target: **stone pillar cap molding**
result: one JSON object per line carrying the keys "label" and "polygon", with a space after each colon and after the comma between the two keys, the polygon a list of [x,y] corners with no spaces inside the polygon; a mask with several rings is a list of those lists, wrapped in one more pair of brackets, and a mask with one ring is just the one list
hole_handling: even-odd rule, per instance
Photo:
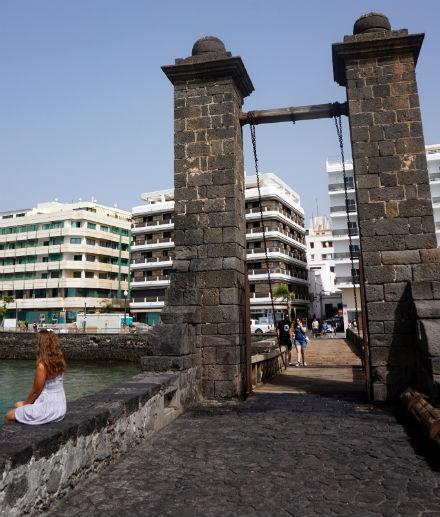
{"label": "stone pillar cap molding", "polygon": [[226,51],[225,46],[221,40],[213,36],[206,36],[196,41],[192,49],[192,56],[185,58],[176,59],[174,65],[166,65],[161,68],[173,85],[178,83],[196,79],[210,79],[232,77],[241,93],[243,98],[248,96],[254,91],[254,87],[240,56],[233,57],[230,52]]}
{"label": "stone pillar cap molding", "polygon": [[355,23],[353,29],[353,35],[369,32],[367,33],[382,31],[391,31],[391,26],[389,20],[384,14],[377,12],[368,12],[358,18]]}
{"label": "stone pillar cap molding", "polygon": [[333,43],[332,48],[333,70],[335,82],[342,86],[347,86],[347,82],[345,74],[345,61],[355,59],[364,59],[373,57],[412,54],[414,61],[414,65],[416,65],[425,34],[424,33],[412,34],[408,34],[407,28],[396,31],[377,31],[362,33],[352,36],[344,36],[344,43]]}

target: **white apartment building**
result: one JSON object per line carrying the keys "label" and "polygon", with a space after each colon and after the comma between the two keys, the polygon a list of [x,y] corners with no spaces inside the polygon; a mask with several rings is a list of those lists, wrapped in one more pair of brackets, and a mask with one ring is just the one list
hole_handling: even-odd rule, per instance
{"label": "white apartment building", "polygon": [[56,201],[38,204],[35,208],[0,213],[0,293],[2,297],[9,296],[15,300],[7,305],[7,317],[30,322],[62,323],[75,321],[77,313],[85,309],[91,312],[109,307],[122,308],[124,304],[124,291],[129,290],[129,251],[131,220],[132,213],[93,202],[60,203]]}
{"label": "white apartment building", "polygon": [[434,220],[436,229],[437,244],[440,248],[440,144],[426,146],[427,161],[431,193],[432,199]]}
{"label": "white apartment building", "polygon": [[335,286],[335,267],[333,237],[333,233],[330,222],[327,216],[316,216],[309,219],[309,227],[306,232],[307,260],[310,284],[310,314],[314,315],[318,318],[331,318],[337,313],[341,300],[341,291]]}
{"label": "white apartment building", "polygon": [[321,279],[322,291],[329,293],[336,292],[335,279],[335,266],[334,257],[333,234],[330,222],[327,216],[310,217],[309,224],[306,234],[307,258],[308,269],[320,275]]}
{"label": "white apartment building", "polygon": [[[345,327],[355,316],[355,304],[352,275],[352,269],[349,250],[349,231],[351,236],[353,254],[355,258],[354,265],[354,272],[356,293],[359,312],[361,308],[361,302],[359,288],[359,233],[353,171],[353,164],[351,160],[346,160],[346,171],[348,191],[348,196],[349,222],[347,218],[343,176],[341,161],[336,160],[327,160],[326,165],[329,184],[330,212],[333,234],[336,287],[341,290],[342,296],[344,323]],[[429,177],[433,205],[434,217],[436,228],[437,241],[440,246],[440,144],[426,146]]]}
{"label": "white apartment building", "polygon": [[[173,231],[174,192],[172,188],[156,192],[145,193],[140,196],[144,203],[133,208],[133,235],[131,268],[132,276],[132,294],[130,306],[131,313],[135,314],[138,320],[154,325],[160,321],[160,312],[164,304],[165,289],[169,286],[169,273],[172,266],[172,254],[174,246]],[[276,175],[268,173],[261,175],[261,188],[263,215],[266,231],[270,271],[273,286],[282,283],[287,284],[295,299],[292,305],[298,315],[307,316],[309,300],[304,221],[304,211],[300,203],[300,196]],[[246,177],[246,231],[248,276],[250,285],[251,297],[250,301],[252,318],[257,319],[267,317],[271,318],[271,301],[268,284],[268,275],[265,258],[256,176]],[[285,310],[286,302],[276,298],[275,307],[278,313]]]}

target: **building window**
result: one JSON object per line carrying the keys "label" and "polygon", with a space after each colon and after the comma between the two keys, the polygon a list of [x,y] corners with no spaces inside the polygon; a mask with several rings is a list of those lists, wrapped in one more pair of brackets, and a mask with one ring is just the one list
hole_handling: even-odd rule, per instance
{"label": "building window", "polygon": [[314,260],[315,256],[313,253],[311,256],[310,254],[310,259],[313,260]]}
{"label": "building window", "polygon": [[96,230],[94,229],[96,229],[96,225],[97,224],[88,222],[87,224],[87,228],[90,229]]}
{"label": "building window", "polygon": [[74,261],[82,261],[82,255],[74,255],[73,257]]}
{"label": "building window", "polygon": [[85,278],[92,279],[90,278],[94,278],[94,273],[89,271],[86,271],[85,274]]}
{"label": "building window", "polygon": [[333,266],[330,267],[330,272],[334,273],[335,271],[335,267]]}
{"label": "building window", "polygon": [[109,227],[101,225],[100,227],[101,231],[105,232],[109,232]]}
{"label": "building window", "polygon": [[86,257],[86,261],[93,262],[97,259],[96,258],[94,255],[91,255],[87,254]]}
{"label": "building window", "polygon": [[81,228],[81,222],[79,221],[72,221],[71,223],[71,227],[74,228]]}
{"label": "building window", "polygon": [[81,244],[81,238],[79,237],[74,237],[70,238],[70,244]]}
{"label": "building window", "polygon": [[73,278],[81,278],[81,271],[74,271],[73,274]]}
{"label": "building window", "polygon": [[86,244],[89,245],[90,245],[94,246],[96,243],[97,242],[93,239],[91,239],[87,238],[86,240]]}

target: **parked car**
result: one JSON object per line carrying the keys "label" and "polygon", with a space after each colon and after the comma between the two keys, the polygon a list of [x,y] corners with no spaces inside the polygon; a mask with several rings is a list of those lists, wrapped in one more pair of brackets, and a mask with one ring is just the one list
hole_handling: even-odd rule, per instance
{"label": "parked car", "polygon": [[260,334],[266,333],[275,331],[273,325],[266,321],[259,321],[251,319],[251,333]]}

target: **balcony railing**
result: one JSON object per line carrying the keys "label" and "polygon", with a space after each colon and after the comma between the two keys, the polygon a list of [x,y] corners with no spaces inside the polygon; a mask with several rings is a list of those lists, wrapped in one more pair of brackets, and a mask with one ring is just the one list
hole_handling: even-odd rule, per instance
{"label": "balcony railing", "polygon": [[133,245],[136,246],[147,246],[152,244],[169,243],[173,243],[173,239],[170,237],[168,238],[162,238],[152,239],[148,239],[143,242],[134,243]]}
{"label": "balcony railing", "polygon": [[145,277],[142,279],[134,278],[132,282],[134,283],[151,282],[157,281],[170,280],[170,276],[166,275],[156,275],[152,276],[149,276]]}
{"label": "balcony railing", "polygon": [[[343,253],[335,253],[334,255],[334,259],[336,260],[347,259],[351,259],[350,254],[349,252],[345,252]],[[353,258],[357,260],[359,257],[359,251],[353,251]]]}
{"label": "balcony railing", "polygon": [[164,302],[165,300],[165,296],[152,296],[148,297],[134,297],[131,299],[131,303],[151,303]]}
{"label": "balcony railing", "polygon": [[440,203],[440,197],[438,196],[434,197],[432,197],[432,203]]}
{"label": "balcony railing", "polygon": [[429,180],[432,181],[439,181],[440,179],[440,173],[430,173],[429,176]]}
{"label": "balcony railing", "polygon": [[355,284],[359,284],[360,278],[359,280],[359,276],[355,276],[354,278],[354,280],[352,276],[349,276],[345,277],[336,277],[335,282],[336,285],[345,284],[353,284],[353,280]]}
{"label": "balcony railing", "polygon": [[[265,231],[268,232],[274,231],[282,233],[283,235],[300,243],[300,244],[304,244],[298,237],[293,234],[289,233],[291,232],[286,232],[283,228],[276,226],[265,226]],[[246,230],[246,234],[251,234],[262,233],[263,231],[262,227],[259,227],[255,228],[247,228]],[[302,235],[301,239],[303,239]]]}
{"label": "balcony railing", "polygon": [[[276,205],[270,205],[268,206],[263,206],[262,208],[263,214],[270,211],[274,211],[277,212],[282,215],[288,219],[293,223],[302,228],[303,228],[303,222],[294,219],[291,214],[284,210],[280,209],[280,207]],[[255,214],[259,215],[260,213],[260,208],[256,207],[258,208],[250,208],[246,209],[246,214]]]}
{"label": "balcony railing", "polygon": [[[334,191],[345,190],[344,183],[345,182],[340,182],[336,183],[330,183],[329,186],[329,191]],[[350,190],[355,188],[354,185],[354,181],[349,181],[351,180],[347,181],[347,189]]]}
{"label": "balcony railing", "polygon": [[161,221],[157,221],[145,222],[141,221],[133,223],[133,228],[137,228],[152,227],[162,225],[166,225],[173,224],[173,220],[165,220]]}
{"label": "balcony railing", "polygon": [[[268,247],[267,251],[269,252],[267,253],[279,253],[293,258],[302,262],[307,263],[303,259],[294,253],[292,252],[279,247]],[[265,253],[265,252],[264,248],[250,248],[252,249],[247,249],[247,253],[250,254],[257,254]]]}
{"label": "balcony railing", "polygon": [[352,236],[358,236],[359,234],[359,229],[357,228],[356,228],[349,229],[341,229],[333,230],[333,235],[336,236],[348,236],[349,234]]}
{"label": "balcony railing", "polygon": [[[330,212],[332,213],[337,212],[346,212],[347,210],[346,206],[344,205],[340,205],[338,206],[334,206],[330,208]],[[357,210],[357,206],[355,205],[351,205],[348,207],[348,211],[351,212],[356,212]]]}
{"label": "balcony railing", "polygon": [[153,263],[161,262],[162,263],[167,263],[172,264],[172,258],[170,257],[152,257],[148,258],[142,258],[134,259],[132,263],[134,264]]}
{"label": "balcony railing", "polygon": [[[308,280],[307,274],[305,272],[304,277],[298,276],[293,275],[290,271],[279,268],[270,268],[270,273],[273,274],[282,274],[286,276],[288,276],[294,279],[306,281]],[[267,269],[249,269],[248,272],[249,275],[267,275],[268,271]]]}

